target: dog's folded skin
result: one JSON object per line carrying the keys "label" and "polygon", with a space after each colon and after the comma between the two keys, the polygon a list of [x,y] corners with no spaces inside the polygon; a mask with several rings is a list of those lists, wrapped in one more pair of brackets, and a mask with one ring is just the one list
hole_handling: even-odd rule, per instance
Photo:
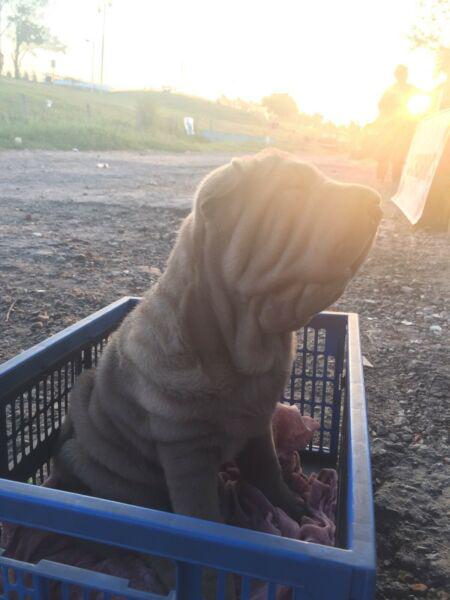
{"label": "dog's folded skin", "polygon": [[93,495],[220,521],[217,480],[220,465],[236,457],[245,478],[261,489],[272,503],[299,519],[302,509],[284,483],[273,447],[270,419],[290,373],[294,346],[294,331],[338,298],[368,252],[380,218],[378,194],[365,187],[337,183],[289,155],[272,152],[234,161],[212,173],[198,189],[194,209],[184,222],[164,274],[112,336],[96,370],[80,376],[71,394],[70,410],[54,461],[54,469],[66,482],[80,482]]}

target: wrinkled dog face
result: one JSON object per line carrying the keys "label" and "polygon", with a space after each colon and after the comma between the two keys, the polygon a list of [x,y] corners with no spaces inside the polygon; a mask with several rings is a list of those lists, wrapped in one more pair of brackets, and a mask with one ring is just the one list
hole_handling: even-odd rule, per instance
{"label": "wrinkled dog face", "polygon": [[257,313],[261,328],[268,333],[292,331],[307,323],[313,314],[326,308],[338,298],[365,258],[372,244],[381,215],[379,195],[371,189],[360,185],[339,183],[328,178],[315,168],[296,159],[293,155],[271,151],[233,161],[229,164],[216,170],[204,181],[197,194],[195,209],[196,226],[202,230],[204,260],[220,270],[223,282],[234,303],[252,303]]}

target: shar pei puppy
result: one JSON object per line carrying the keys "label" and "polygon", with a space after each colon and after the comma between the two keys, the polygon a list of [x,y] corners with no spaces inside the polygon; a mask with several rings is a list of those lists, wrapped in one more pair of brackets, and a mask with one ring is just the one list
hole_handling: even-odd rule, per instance
{"label": "shar pei puppy", "polygon": [[292,155],[271,151],[236,159],[212,172],[199,186],[191,214],[185,219],[163,275],[113,334],[96,369],[83,374],[72,389],[69,413],[62,429],[53,467],[68,489],[76,489],[92,495],[220,522],[218,476],[220,465],[235,458],[245,479],[261,490],[271,502],[299,520],[303,509],[283,481],[273,444],[270,420],[289,376],[293,359],[295,330],[308,323],[311,317],[337,300],[369,252],[380,219],[379,194],[361,185],[338,183]]}

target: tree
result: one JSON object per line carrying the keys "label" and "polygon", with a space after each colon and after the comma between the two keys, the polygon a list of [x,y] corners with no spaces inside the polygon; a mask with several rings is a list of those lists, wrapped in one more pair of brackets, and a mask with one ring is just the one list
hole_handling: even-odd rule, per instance
{"label": "tree", "polygon": [[14,47],[12,57],[14,65],[15,77],[20,77],[20,66],[25,55],[29,52],[38,48],[60,52],[65,52],[65,47],[56,37],[52,35],[48,28],[42,24],[42,9],[48,4],[48,0],[12,0],[8,22]]}
{"label": "tree", "polygon": [[2,74],[3,66],[2,40],[2,37],[6,30],[9,25],[3,20],[4,14],[4,8],[5,10],[10,3],[11,5],[11,0],[0,0],[0,75]]}
{"label": "tree", "polygon": [[419,7],[419,12],[417,22],[413,27],[408,37],[414,48],[427,48],[435,51],[441,48],[446,48],[450,47],[450,4],[449,0],[421,0]]}
{"label": "tree", "polygon": [[286,93],[275,93],[262,99],[262,105],[281,118],[289,118],[296,117],[299,111],[297,105],[291,96]]}

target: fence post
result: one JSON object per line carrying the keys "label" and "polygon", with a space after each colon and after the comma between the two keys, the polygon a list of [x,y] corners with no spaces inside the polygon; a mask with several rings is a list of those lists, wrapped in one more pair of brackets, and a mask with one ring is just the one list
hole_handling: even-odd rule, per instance
{"label": "fence post", "polygon": [[25,95],[26,94],[21,94],[21,107],[22,117],[24,122],[28,122],[28,110],[27,99]]}

